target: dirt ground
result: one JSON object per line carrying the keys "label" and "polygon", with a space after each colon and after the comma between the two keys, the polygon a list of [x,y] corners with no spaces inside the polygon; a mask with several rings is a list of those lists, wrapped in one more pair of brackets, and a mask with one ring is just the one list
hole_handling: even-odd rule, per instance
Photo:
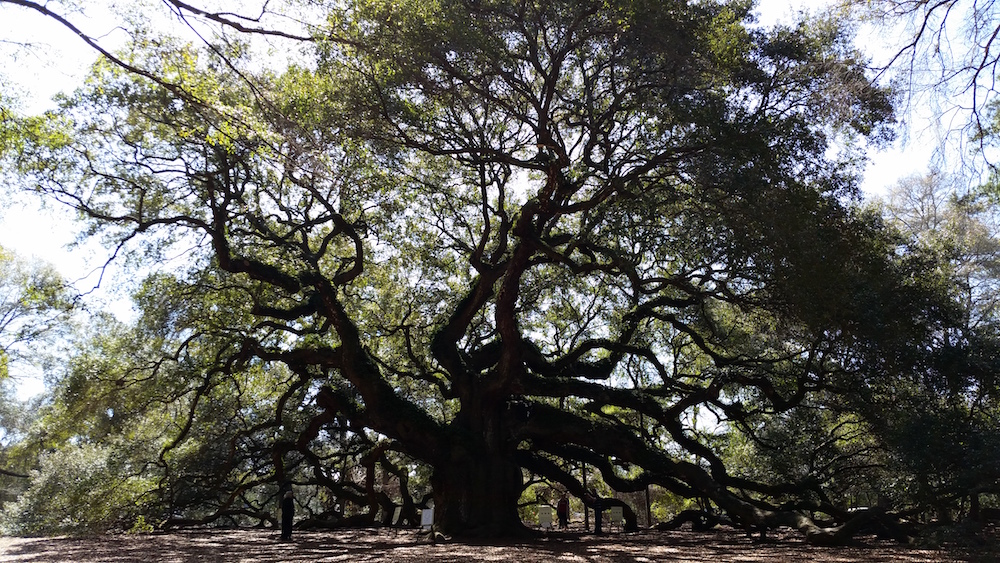
{"label": "dirt ground", "polygon": [[456,562],[471,563],[476,561],[559,562],[794,562],[837,563],[876,562],[916,563],[999,561],[1000,554],[994,551],[971,554],[960,551],[917,549],[867,538],[850,547],[824,548],[805,546],[798,535],[789,534],[762,542],[748,538],[741,532],[725,529],[697,533],[686,531],[665,532],[611,533],[600,537],[576,532],[554,532],[543,538],[527,541],[450,542],[435,545],[417,531],[377,529],[296,532],[290,542],[279,542],[276,532],[268,530],[220,530],[216,529],[140,535],[117,535],[92,538],[0,538],[0,562],[158,563],[223,562],[303,563],[308,562]]}

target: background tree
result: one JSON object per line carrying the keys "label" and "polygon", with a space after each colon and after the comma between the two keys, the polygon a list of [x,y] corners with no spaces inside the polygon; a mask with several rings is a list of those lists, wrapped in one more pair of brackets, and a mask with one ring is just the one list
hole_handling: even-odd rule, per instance
{"label": "background tree", "polygon": [[15,494],[19,487],[17,480],[24,478],[31,462],[12,454],[11,447],[23,438],[30,425],[32,409],[16,397],[16,384],[30,377],[36,377],[45,366],[51,365],[52,359],[47,354],[53,350],[48,346],[65,334],[73,306],[72,293],[52,266],[23,259],[0,247],[0,474],[5,500]]}
{"label": "background tree", "polygon": [[72,307],[72,299],[67,286],[53,266],[23,259],[0,247],[0,377],[6,378],[12,375],[12,365],[36,359],[35,351],[28,346],[40,344],[43,336],[56,337],[67,322],[66,312]]}
{"label": "background tree", "polygon": [[1000,52],[996,40],[1000,24],[1000,6],[994,1],[949,0],[933,2],[890,0],[859,1],[845,0],[842,5],[878,37],[885,46],[875,63],[881,75],[899,84],[910,116],[908,126],[915,131],[921,128],[935,129],[936,141],[941,143],[935,158],[943,169],[958,173],[961,167],[973,186],[982,182],[996,166],[992,129],[997,101],[995,76]]}
{"label": "background tree", "polygon": [[935,510],[942,519],[950,519],[959,512],[958,504],[971,497],[972,505],[963,507],[975,514],[979,493],[995,491],[997,476],[994,470],[998,450],[994,438],[998,422],[996,398],[995,362],[997,345],[997,262],[998,252],[995,208],[981,189],[970,191],[953,177],[938,172],[905,179],[891,190],[885,205],[888,216],[922,248],[935,255],[954,280],[953,289],[966,314],[953,340],[941,348],[938,375],[910,387],[904,410],[893,414],[894,422],[880,427],[891,431],[887,439],[896,446],[897,459],[904,465],[903,471],[913,473],[922,502],[935,504]]}

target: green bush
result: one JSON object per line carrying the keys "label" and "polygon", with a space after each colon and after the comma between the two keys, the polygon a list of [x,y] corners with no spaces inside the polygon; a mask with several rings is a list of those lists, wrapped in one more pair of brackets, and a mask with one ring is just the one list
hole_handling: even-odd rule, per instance
{"label": "green bush", "polygon": [[70,446],[42,457],[38,470],[31,471],[29,488],[16,500],[5,504],[0,519],[0,530],[5,534],[14,535],[88,534],[114,530],[128,530],[138,522],[145,522],[152,509],[144,499],[157,485],[151,478],[132,468],[132,464],[121,451],[98,445],[84,444]]}

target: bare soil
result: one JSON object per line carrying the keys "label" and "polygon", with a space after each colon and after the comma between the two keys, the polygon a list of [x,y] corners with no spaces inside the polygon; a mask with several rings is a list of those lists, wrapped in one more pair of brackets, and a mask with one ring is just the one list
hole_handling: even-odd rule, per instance
{"label": "bare soil", "polygon": [[0,538],[0,562],[154,563],[225,562],[303,563],[308,562],[456,562],[471,563],[476,561],[557,562],[813,562],[818,563],[895,562],[900,563],[1000,561],[1000,552],[984,547],[973,552],[961,549],[920,549],[864,537],[856,544],[848,547],[824,548],[805,545],[796,533],[781,534],[767,541],[755,540],[738,531],[724,528],[706,532],[673,531],[665,532],[611,533],[600,537],[573,531],[556,532],[531,540],[432,543],[426,535],[413,530],[370,529],[326,531],[297,531],[290,542],[279,541],[278,534],[271,530],[200,530],[134,535],[114,535],[85,538],[60,537],[48,538]]}

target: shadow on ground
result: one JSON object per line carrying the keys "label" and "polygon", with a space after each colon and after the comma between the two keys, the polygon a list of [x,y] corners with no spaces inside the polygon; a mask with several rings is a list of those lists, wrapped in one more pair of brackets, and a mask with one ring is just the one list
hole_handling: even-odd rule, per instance
{"label": "shadow on ground", "polygon": [[0,538],[0,562],[46,563],[60,561],[87,563],[168,563],[209,562],[299,563],[330,562],[456,562],[471,563],[476,561],[557,562],[780,562],[797,561],[823,563],[887,562],[900,563],[998,561],[998,553],[972,554],[911,548],[870,538],[850,547],[826,548],[806,546],[796,534],[787,534],[766,542],[757,542],[734,530],[720,529],[707,532],[645,532],[596,536],[576,532],[552,533],[546,537],[528,541],[449,542],[444,544],[431,544],[423,534],[411,530],[361,529],[350,530],[297,532],[291,542],[279,542],[278,534],[267,530],[204,530],[173,532],[168,534],[118,535],[89,538]]}

